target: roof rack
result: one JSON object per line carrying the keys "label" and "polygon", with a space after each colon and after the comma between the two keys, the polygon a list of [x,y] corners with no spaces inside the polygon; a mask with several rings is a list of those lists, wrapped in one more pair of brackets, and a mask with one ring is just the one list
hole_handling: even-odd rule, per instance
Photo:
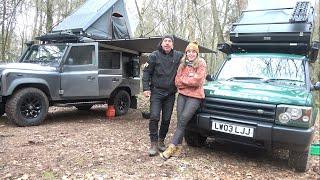
{"label": "roof rack", "polygon": [[314,10],[309,1],[296,2],[295,7],[287,8],[257,10],[243,11],[241,16],[238,22],[233,24],[230,33],[230,41],[233,43],[232,48],[241,49],[247,52],[256,52],[258,51],[263,52],[267,51],[274,52],[282,52],[300,54],[307,54],[310,49],[310,43],[313,24],[313,18]]}
{"label": "roof rack", "polygon": [[285,43],[231,43],[233,44],[224,43],[218,44],[218,50],[222,52],[227,54],[238,53],[257,52],[258,53],[264,52],[265,53],[288,53],[293,54],[304,55],[308,57],[311,62],[315,62],[317,59],[320,43],[316,41],[313,41],[310,45],[303,43],[289,43],[291,44]]}
{"label": "roof rack", "polygon": [[63,42],[79,42],[79,36],[76,35],[70,32],[57,32],[53,33],[48,33],[34,38],[37,40],[39,40],[43,42],[62,43]]}
{"label": "roof rack", "polygon": [[310,12],[310,2],[306,1],[302,1],[304,2],[297,2],[294,8],[291,18],[290,17],[289,22],[293,23],[298,22],[306,22],[308,19]]}

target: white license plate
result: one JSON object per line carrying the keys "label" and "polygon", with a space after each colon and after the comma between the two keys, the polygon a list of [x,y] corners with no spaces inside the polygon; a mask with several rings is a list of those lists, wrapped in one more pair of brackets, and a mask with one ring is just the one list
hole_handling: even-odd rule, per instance
{"label": "white license plate", "polygon": [[239,125],[233,124],[217,121],[212,121],[212,130],[227,133],[242,136],[251,137],[252,139],[254,132],[254,128],[246,126]]}

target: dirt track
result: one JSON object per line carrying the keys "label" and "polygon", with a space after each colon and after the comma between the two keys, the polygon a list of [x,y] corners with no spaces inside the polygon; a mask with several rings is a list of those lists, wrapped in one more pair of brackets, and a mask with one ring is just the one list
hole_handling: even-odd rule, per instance
{"label": "dirt track", "polygon": [[[125,116],[107,120],[104,115],[105,106],[97,106],[88,112],[79,111],[74,108],[52,108],[44,124],[33,127],[17,127],[9,122],[5,116],[0,119],[0,178],[5,179],[94,179],[128,179],[170,179],[174,178],[203,179],[266,179],[320,179],[320,156],[311,156],[309,172],[303,173],[297,173],[287,167],[286,152],[278,152],[272,157],[267,156],[264,152],[253,149],[208,141],[206,147],[200,148],[189,147],[184,143],[185,152],[182,158],[172,158],[165,162],[159,157],[149,157],[146,152],[149,146],[148,135],[148,121],[142,118],[139,110],[132,110]],[[167,141],[172,137],[176,117],[173,118]],[[320,141],[318,125],[317,134],[314,141]]]}

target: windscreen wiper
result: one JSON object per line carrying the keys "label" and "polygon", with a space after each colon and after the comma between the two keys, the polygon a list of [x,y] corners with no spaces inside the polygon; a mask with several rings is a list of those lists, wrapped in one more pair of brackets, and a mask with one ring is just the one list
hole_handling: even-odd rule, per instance
{"label": "windscreen wiper", "polygon": [[243,77],[233,77],[226,79],[226,81],[241,80],[261,80],[265,78],[257,77],[245,77],[241,76]]}
{"label": "windscreen wiper", "polygon": [[304,83],[304,81],[300,80],[293,79],[279,78],[271,78],[269,79],[264,79],[264,82],[268,83],[269,82],[280,81],[284,81],[297,82]]}

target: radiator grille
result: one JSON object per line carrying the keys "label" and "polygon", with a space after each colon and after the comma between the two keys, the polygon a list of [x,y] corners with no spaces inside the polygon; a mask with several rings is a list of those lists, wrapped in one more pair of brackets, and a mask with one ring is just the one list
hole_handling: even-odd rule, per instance
{"label": "radiator grille", "polygon": [[249,102],[233,100],[229,100],[217,98],[211,98],[207,97],[204,101],[202,108],[202,112],[208,113],[214,116],[218,116],[222,118],[229,119],[236,119],[243,120],[258,121],[273,122],[275,118],[276,110],[276,105]]}

